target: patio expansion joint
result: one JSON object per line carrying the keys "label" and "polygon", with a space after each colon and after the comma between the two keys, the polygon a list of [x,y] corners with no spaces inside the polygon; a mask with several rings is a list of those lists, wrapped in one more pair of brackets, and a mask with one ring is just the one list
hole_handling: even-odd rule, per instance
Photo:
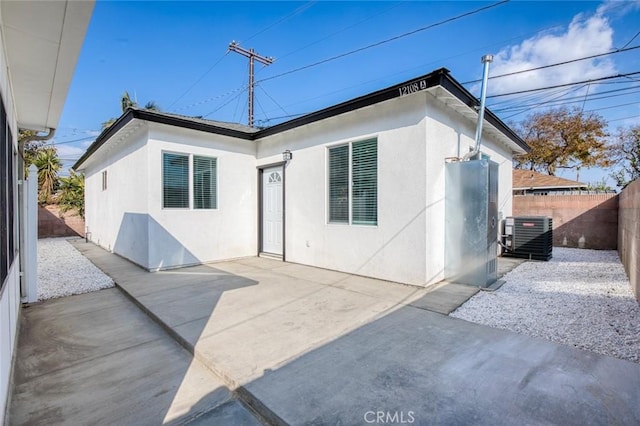
{"label": "patio expansion joint", "polygon": [[116,283],[116,287],[133,303],[158,325],[185,350],[193,356],[200,364],[223,382],[230,390],[240,403],[246,407],[265,424],[281,426],[288,425],[278,415],[261,402],[249,391],[232,378],[231,375],[211,363],[207,358],[200,354],[196,348],[143,304],[139,301],[124,288]]}

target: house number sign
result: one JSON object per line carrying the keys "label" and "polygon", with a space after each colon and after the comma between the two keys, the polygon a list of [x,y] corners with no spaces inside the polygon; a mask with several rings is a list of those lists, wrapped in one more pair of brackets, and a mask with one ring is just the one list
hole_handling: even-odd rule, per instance
{"label": "house number sign", "polygon": [[399,88],[399,96],[405,96],[419,91],[424,90],[427,88],[427,83],[424,79],[417,82],[410,83],[406,85]]}

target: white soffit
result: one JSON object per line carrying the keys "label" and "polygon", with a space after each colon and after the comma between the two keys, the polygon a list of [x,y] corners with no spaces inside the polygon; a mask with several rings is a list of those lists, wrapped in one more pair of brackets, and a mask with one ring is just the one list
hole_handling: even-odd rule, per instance
{"label": "white soffit", "polygon": [[[477,123],[478,117],[478,112],[464,103],[458,98],[440,86],[435,86],[429,92],[437,99],[444,103],[445,105],[474,123]],[[523,154],[525,153],[524,149],[514,142],[497,128],[488,122],[485,114],[485,119],[483,123],[483,132],[494,137],[499,140],[516,154]]]}
{"label": "white soffit", "polygon": [[19,127],[42,131],[48,128],[56,128],[60,117],[94,6],[94,1],[60,1],[56,0],[42,1],[4,1],[0,2],[0,15],[8,65]]}

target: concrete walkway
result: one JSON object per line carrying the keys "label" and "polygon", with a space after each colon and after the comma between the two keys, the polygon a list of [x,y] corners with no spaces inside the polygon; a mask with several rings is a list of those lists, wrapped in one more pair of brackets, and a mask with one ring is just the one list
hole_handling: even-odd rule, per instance
{"label": "concrete walkway", "polygon": [[134,265],[91,244],[78,241],[73,244],[117,283],[134,301],[249,404],[272,423],[307,424],[367,424],[373,419],[390,423],[413,419],[415,424],[527,424],[640,423],[640,365],[601,356],[544,341],[443,316],[472,295],[477,289],[450,284],[428,290],[268,259],[252,258],[149,274]]}
{"label": "concrete walkway", "polygon": [[34,424],[103,425],[121,424],[138,425],[177,424],[231,424],[254,425],[260,424],[251,412],[237,400],[223,382],[173,340],[117,289],[109,289],[96,292],[57,299],[29,306],[22,310],[13,388],[8,419],[10,425]]}

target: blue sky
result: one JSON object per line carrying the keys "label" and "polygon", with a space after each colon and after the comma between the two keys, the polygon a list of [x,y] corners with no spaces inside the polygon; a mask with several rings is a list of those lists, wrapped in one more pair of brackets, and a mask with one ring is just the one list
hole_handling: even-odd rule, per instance
{"label": "blue sky", "polygon": [[[488,52],[497,55],[489,73],[493,76],[640,45],[640,2],[540,2],[512,1],[472,13],[497,2],[458,1],[454,2],[387,1],[363,2],[314,1],[308,2],[158,2],[97,1],[55,140],[67,168],[80,156],[99,132],[101,122],[120,114],[119,98],[126,89],[141,105],[153,100],[164,111],[219,120],[246,123],[248,67],[247,58],[226,50],[232,40],[263,55],[276,58],[268,68],[256,63],[256,120],[258,125],[272,125],[292,115],[310,112],[416,77],[446,66],[457,80],[464,83],[481,77],[480,57]],[[610,121],[611,129],[640,123],[640,74],[595,84],[575,86],[503,98],[488,98],[488,106],[507,122],[516,122],[552,101],[595,111]],[[523,74],[490,80],[489,95],[550,86],[640,71],[640,49]],[[472,12],[467,16],[303,70],[284,73]],[[609,172],[600,170],[581,170],[579,179],[586,182],[600,181]],[[476,82],[464,85],[476,95],[480,91]],[[560,175],[576,179],[575,170]]]}

